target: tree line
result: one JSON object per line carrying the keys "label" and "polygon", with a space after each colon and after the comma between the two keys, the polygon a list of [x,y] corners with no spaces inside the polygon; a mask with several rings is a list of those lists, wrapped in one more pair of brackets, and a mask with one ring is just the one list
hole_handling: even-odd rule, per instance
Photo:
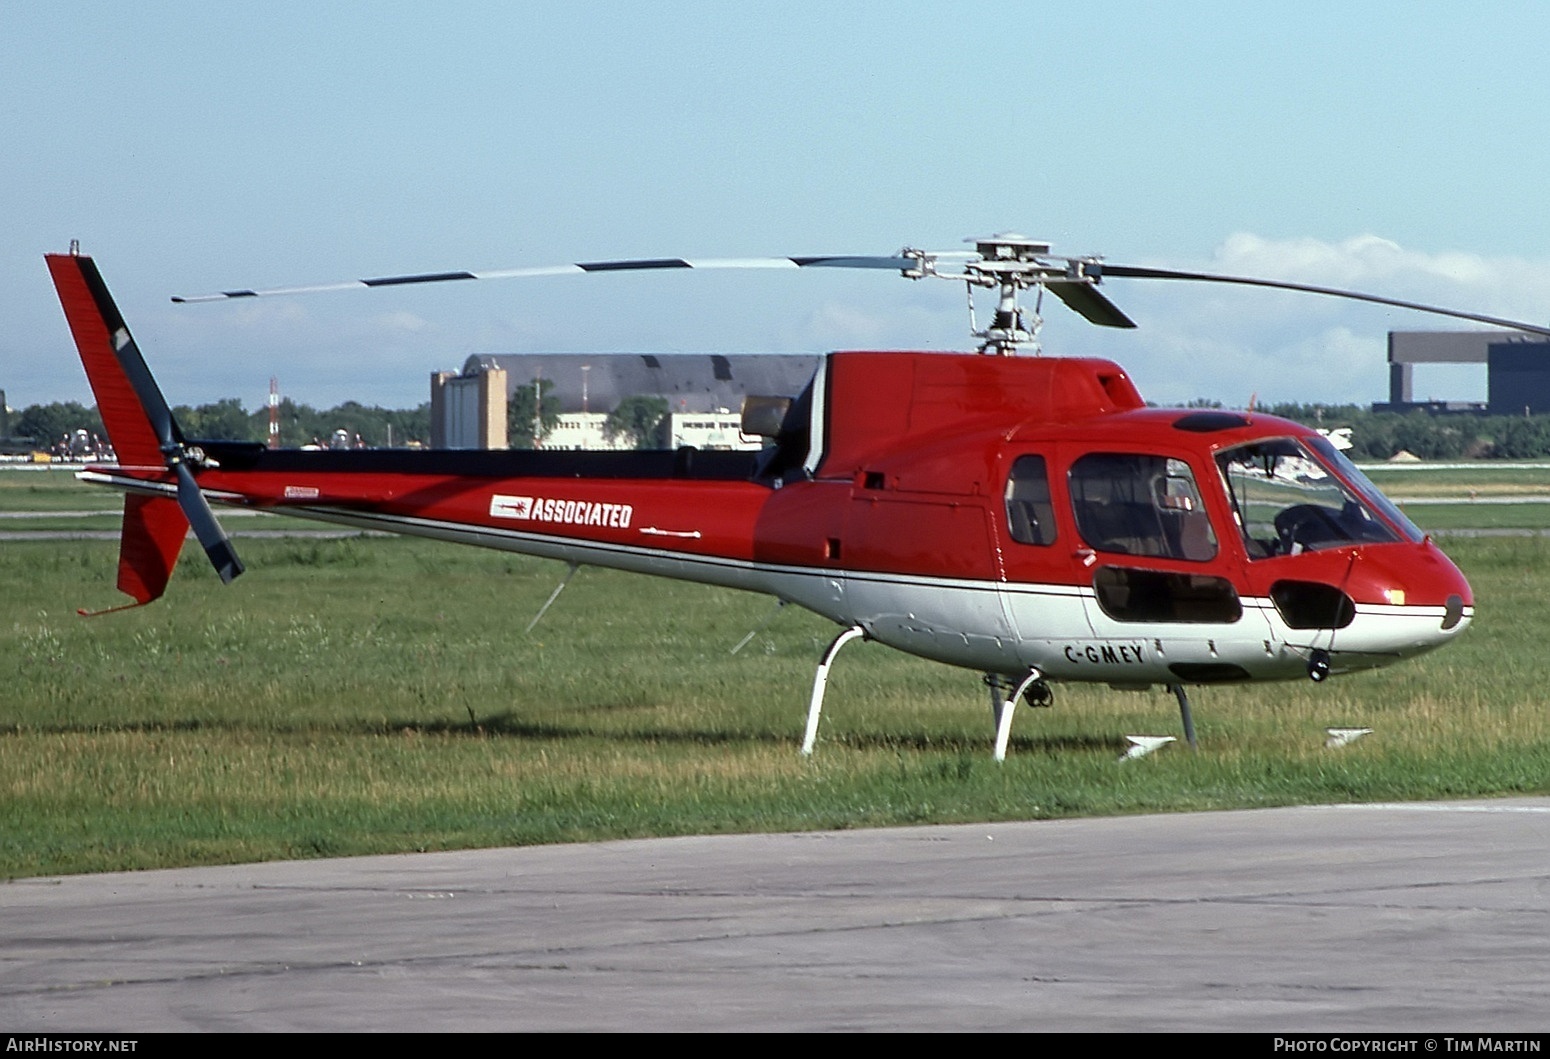
{"label": "tree line", "polygon": [[[323,411],[284,397],[279,404],[280,447],[295,448],[313,444],[328,446],[335,433],[342,430],[352,446],[375,448],[429,445],[431,429],[429,402],[412,409],[389,409],[348,401]],[[30,440],[31,447],[46,451],[68,446],[78,430],[95,439],[107,436],[97,408],[70,401],[31,405],[11,415],[5,430],[15,441]],[[267,403],[250,412],[234,397],[195,406],[176,405],[172,412],[186,438],[193,439],[268,442],[269,414]],[[662,443],[661,425],[670,407],[664,397],[638,396],[624,399],[603,424],[605,438],[637,448],[652,448]],[[540,423],[540,440],[558,425],[560,411],[551,380],[542,380],[541,406],[531,387],[518,388],[507,406],[511,448],[532,448],[535,416]]]}
{"label": "tree line", "polygon": [[1355,405],[1329,406],[1298,404],[1271,405],[1263,411],[1320,429],[1351,428],[1352,449],[1346,454],[1355,460],[1384,461],[1403,451],[1425,460],[1522,459],[1550,457],[1550,416],[1485,416],[1465,413],[1432,414],[1420,409],[1406,413],[1376,412]]}
{"label": "tree line", "polygon": [[[386,409],[350,401],[322,411],[285,397],[279,405],[280,446],[294,449],[311,444],[327,444],[335,432],[341,430],[365,447],[399,447],[430,443],[430,408],[428,402],[412,409]],[[186,438],[197,439],[268,442],[270,417],[267,403],[250,412],[234,397],[195,406],[175,406],[172,412]],[[97,409],[72,401],[32,405],[12,415],[9,430],[14,437],[31,439],[37,448],[47,450],[78,429],[99,437],[107,436]]]}

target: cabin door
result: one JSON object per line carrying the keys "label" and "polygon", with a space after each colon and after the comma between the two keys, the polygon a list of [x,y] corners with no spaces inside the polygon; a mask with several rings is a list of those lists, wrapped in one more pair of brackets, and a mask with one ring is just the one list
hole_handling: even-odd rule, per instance
{"label": "cabin door", "polygon": [[1184,458],[1162,454],[1127,452],[1086,452],[1071,461],[1066,483],[1080,546],[1077,553],[1091,572],[1082,596],[1093,641],[1075,650],[1072,666],[1094,677],[1120,684],[1162,682],[1203,683],[1245,680],[1268,650],[1270,627],[1257,606],[1244,607],[1235,585],[1243,584],[1235,549],[1225,549],[1194,469]]}

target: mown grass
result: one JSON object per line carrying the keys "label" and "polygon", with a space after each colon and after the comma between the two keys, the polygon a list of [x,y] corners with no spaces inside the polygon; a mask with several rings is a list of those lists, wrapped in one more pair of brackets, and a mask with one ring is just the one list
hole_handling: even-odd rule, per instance
{"label": "mown grass", "polygon": [[[88,514],[40,513],[23,518],[0,518],[0,533],[50,533],[57,534],[118,532],[122,523],[122,501],[117,508],[110,512]],[[237,511],[221,510],[216,513],[229,535],[237,538],[254,534],[294,533],[299,531],[328,532],[338,529],[318,522],[264,511],[246,510]]]}
{"label": "mown grass", "polygon": [[1509,529],[1536,530],[1550,526],[1550,465],[1483,461],[1465,468],[1454,465],[1404,465],[1396,467],[1368,466],[1364,468],[1369,477],[1395,501],[1417,525],[1430,532],[1460,529]]}
{"label": "mown grass", "polygon": [[[1064,686],[1053,710],[1021,711],[1006,764],[990,761],[990,713],[976,676],[865,644],[847,649],[835,670],[818,750],[810,761],[797,754],[813,665],[833,626],[790,608],[736,657],[728,649],[769,613],[767,599],[585,569],[530,636],[521,631],[563,572],[557,564],[403,539],[247,542],[248,576],[222,589],[193,548],[167,599],[136,611],[82,620],[72,607],[112,603],[115,548],[110,542],[8,543],[0,547],[7,616],[0,630],[0,873],[6,876],[633,836],[1027,818],[1370,799],[1481,796],[1550,790],[1550,726],[1541,696],[1550,610],[1542,592],[1550,545],[1538,539],[1452,541],[1482,600],[1477,625],[1458,646],[1410,664],[1324,683],[1199,689],[1194,696],[1201,753],[1172,748],[1144,761],[1117,762],[1126,733],[1177,734],[1171,696]],[[1376,734],[1338,752],[1322,749],[1328,725],[1372,726]]]}
{"label": "mown grass", "polygon": [[[242,541],[249,574],[223,589],[192,545],[166,599],[144,609],[84,620],[73,609],[117,603],[115,543],[0,541],[0,877],[40,874],[634,836],[971,821],[1381,799],[1481,796],[1550,791],[1550,718],[1542,702],[1550,540],[1447,539],[1478,593],[1479,618],[1459,644],[1410,664],[1327,682],[1199,689],[1193,693],[1201,753],[1170,748],[1146,760],[1118,763],[1125,734],[1178,734],[1177,711],[1170,695],[1062,686],[1054,710],[1019,711],[1007,762],[990,761],[991,716],[977,676],[865,644],[847,648],[835,669],[816,755],[797,754],[814,663],[835,628],[790,607],[736,657],[728,649],[770,614],[771,601],[743,594],[584,569],[531,635],[522,631],[564,572],[558,564],[404,539]],[[1325,726],[1373,727],[1376,733],[1338,752],[1322,748]]]}
{"label": "mown grass", "polygon": [[1462,498],[1474,493],[1481,495],[1508,495],[1519,492],[1550,493],[1550,464],[1545,461],[1518,462],[1504,461],[1479,461],[1468,465],[1446,464],[1362,465],[1363,472],[1389,496],[1420,495],[1455,495]]}
{"label": "mown grass", "polygon": [[1488,504],[1455,504],[1401,505],[1406,515],[1424,531],[1445,534],[1460,530],[1544,532],[1550,531],[1550,503]]}
{"label": "mown grass", "polygon": [[99,510],[105,512],[117,512],[123,507],[118,495],[101,489],[90,488],[75,479],[76,469],[44,465],[11,465],[0,465],[0,512],[12,511],[41,512],[73,510]]}

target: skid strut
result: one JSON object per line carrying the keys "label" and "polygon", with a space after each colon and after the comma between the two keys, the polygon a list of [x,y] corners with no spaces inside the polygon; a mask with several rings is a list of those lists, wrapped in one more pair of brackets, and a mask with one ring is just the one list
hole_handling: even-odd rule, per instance
{"label": "skid strut", "polygon": [[1173,692],[1179,704],[1186,741],[1192,750],[1198,749],[1190,703],[1186,692],[1182,684],[1175,683],[1168,685],[1168,689]]}
{"label": "skid strut", "polygon": [[[996,737],[993,755],[995,761],[1004,761],[1009,740],[1011,724],[1016,704],[1029,690],[1044,681],[1044,674],[1034,667],[1015,687],[994,675],[987,675],[986,683],[990,690],[992,709],[996,725]],[[1003,699],[1002,694],[1009,687],[1013,688],[1010,695]]]}
{"label": "skid strut", "polygon": [[839,650],[847,643],[854,639],[865,636],[865,631],[859,624],[846,629],[835,638],[824,653],[816,672],[808,714],[805,735],[801,750],[802,755],[810,755],[813,749],[830,667]]}

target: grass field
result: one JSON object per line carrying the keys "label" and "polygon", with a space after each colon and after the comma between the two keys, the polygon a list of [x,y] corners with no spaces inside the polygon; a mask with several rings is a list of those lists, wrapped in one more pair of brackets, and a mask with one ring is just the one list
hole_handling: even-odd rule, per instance
{"label": "grass field", "polygon": [[[521,631],[564,572],[558,564],[404,539],[245,541],[248,575],[224,589],[191,547],[166,600],[126,613],[82,620],[73,608],[115,604],[116,545],[95,541],[0,543],[6,610],[0,634],[0,876],[668,834],[847,827],[1383,799],[1477,796],[1550,791],[1550,725],[1541,690],[1550,615],[1545,589],[1550,539],[1511,538],[1447,541],[1477,590],[1479,618],[1461,643],[1411,664],[1327,682],[1198,689],[1194,695],[1200,754],[1173,747],[1143,761],[1117,762],[1126,733],[1178,734],[1177,710],[1168,694],[1062,686],[1054,710],[1019,711],[1006,764],[990,761],[991,716],[977,676],[865,644],[847,649],[835,669],[816,755],[797,754],[813,667],[834,626],[789,607],[737,657],[727,651],[770,613],[766,598],[584,569],[531,635]],[[1323,749],[1324,727],[1371,726],[1376,733],[1338,752]]]}
{"label": "grass field", "polygon": [[1550,495],[1550,463],[1539,461],[1518,462],[1508,461],[1479,461],[1471,464],[1364,464],[1361,469],[1374,483],[1391,496],[1451,495],[1465,497],[1473,493],[1483,496],[1528,493]]}
{"label": "grass field", "polygon": [[[7,531],[73,533],[118,531],[124,504],[121,495],[113,491],[87,485],[76,480],[74,468],[66,466],[0,464],[0,535]],[[223,509],[220,516],[235,536],[257,531],[270,532],[325,529],[315,522],[260,511],[241,509]]]}
{"label": "grass field", "polygon": [[36,513],[85,510],[115,513],[122,509],[122,498],[111,491],[91,488],[75,479],[75,471],[58,465],[0,465],[0,513],[11,512]]}

